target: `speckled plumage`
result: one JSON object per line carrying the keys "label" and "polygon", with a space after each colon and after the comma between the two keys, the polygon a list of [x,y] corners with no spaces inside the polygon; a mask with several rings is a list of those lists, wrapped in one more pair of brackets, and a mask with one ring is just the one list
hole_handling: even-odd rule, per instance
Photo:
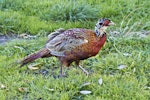
{"label": "speckled plumage", "polygon": [[[77,28],[76,28],[65,30],[61,28],[52,33],[48,36],[48,40],[44,48],[36,53],[28,56],[23,59],[20,63],[21,63],[21,65],[27,64],[29,62],[33,61],[38,58],[41,58],[53,56],[57,57],[60,60],[61,64],[61,69],[62,71],[62,66],[66,66],[69,67],[72,62],[74,62],[79,66],[80,59],[81,60],[83,60],[96,55],[104,44],[106,40],[106,34],[105,30],[107,27],[108,26],[112,24],[112,23],[113,22],[108,19],[100,19],[96,25],[95,27],[95,31],[87,29]],[[82,70],[84,69],[80,67]],[[62,72],[61,70],[61,74],[62,76]]]}
{"label": "speckled plumage", "polygon": [[104,44],[106,40],[106,34],[105,34],[101,37],[97,37],[94,31],[86,29],[74,28],[75,29],[70,29],[63,32],[59,34],[54,38],[50,40],[49,39],[46,45],[46,48],[49,49],[51,55],[58,57],[62,63],[64,65],[68,67],[74,61],[76,61],[83,60],[92,56],[94,56],[98,53],[100,49]]}

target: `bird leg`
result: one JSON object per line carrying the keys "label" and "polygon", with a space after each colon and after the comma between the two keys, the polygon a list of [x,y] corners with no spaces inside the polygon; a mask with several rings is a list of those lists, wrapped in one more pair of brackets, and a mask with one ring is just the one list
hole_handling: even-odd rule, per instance
{"label": "bird leg", "polygon": [[62,77],[66,76],[63,72],[63,66],[61,64],[60,69],[60,73],[58,77]]}
{"label": "bird leg", "polygon": [[[60,68],[60,75],[59,73],[58,77],[66,77],[67,76],[66,73],[66,67],[64,70],[63,67],[65,66],[61,65]],[[68,70],[68,69],[67,68],[67,70]]]}
{"label": "bird leg", "polygon": [[60,72],[59,76],[62,77],[63,77],[63,67],[62,69],[63,66],[61,64],[60,68]]}
{"label": "bird leg", "polygon": [[60,69],[60,73],[58,77],[65,77],[66,75],[66,74],[63,69],[64,65],[64,62],[61,62]]}
{"label": "bird leg", "polygon": [[77,61],[75,62],[78,67],[87,75],[85,76],[89,76],[89,72],[86,70],[80,65],[79,64],[80,61]]}
{"label": "bird leg", "polygon": [[89,76],[89,72],[83,68],[83,67],[79,65],[78,67],[87,75],[85,76]]}

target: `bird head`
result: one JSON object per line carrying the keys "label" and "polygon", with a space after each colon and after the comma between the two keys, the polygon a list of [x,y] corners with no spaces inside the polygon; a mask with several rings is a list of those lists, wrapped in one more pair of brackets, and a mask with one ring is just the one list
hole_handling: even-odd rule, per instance
{"label": "bird head", "polygon": [[95,31],[97,35],[97,36],[101,36],[106,33],[106,30],[108,26],[115,25],[115,23],[110,20],[106,18],[102,19],[99,19],[95,26]]}

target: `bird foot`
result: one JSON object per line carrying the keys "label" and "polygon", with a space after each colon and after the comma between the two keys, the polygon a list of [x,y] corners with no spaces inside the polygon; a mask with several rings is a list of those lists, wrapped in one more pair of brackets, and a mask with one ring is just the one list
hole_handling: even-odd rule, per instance
{"label": "bird foot", "polygon": [[61,73],[60,71],[60,75],[59,73],[58,78],[66,77],[67,76],[66,73]]}
{"label": "bird foot", "polygon": [[89,72],[83,68],[83,67],[79,65],[78,67],[87,75],[85,76],[89,76]]}
{"label": "bird foot", "polygon": [[59,76],[58,74],[58,78],[62,78],[68,76],[64,74],[60,74]]}

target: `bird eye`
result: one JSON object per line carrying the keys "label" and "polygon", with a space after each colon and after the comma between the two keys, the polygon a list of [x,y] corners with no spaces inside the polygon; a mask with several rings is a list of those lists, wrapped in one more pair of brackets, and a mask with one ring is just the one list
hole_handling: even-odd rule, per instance
{"label": "bird eye", "polygon": [[99,23],[99,25],[102,25],[104,23]]}

